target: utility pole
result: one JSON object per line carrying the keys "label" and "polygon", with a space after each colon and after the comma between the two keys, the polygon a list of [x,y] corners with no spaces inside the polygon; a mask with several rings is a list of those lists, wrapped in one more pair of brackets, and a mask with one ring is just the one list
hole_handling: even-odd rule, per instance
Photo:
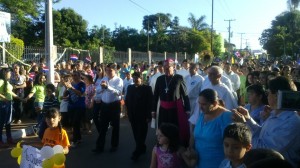
{"label": "utility pole", "polygon": [[236,19],[228,19],[230,20],[225,20],[223,21],[228,21],[229,22],[229,26],[228,29],[229,35],[228,39],[229,45],[230,45],[231,40],[230,42],[231,36],[231,21],[236,21]]}
{"label": "utility pole", "polygon": [[148,19],[147,23],[148,21],[147,34],[147,52],[149,52],[149,41],[150,43],[149,38],[149,16],[148,14],[148,17],[147,21]]}
{"label": "utility pole", "polygon": [[45,43],[46,52],[45,53],[48,66],[49,70],[47,77],[48,84],[49,83],[54,83],[54,65],[53,54],[54,56],[53,49],[53,23],[52,4],[52,0],[46,0],[45,3],[46,3],[45,6],[46,15],[45,30],[46,30],[45,37],[46,38]]}
{"label": "utility pole", "polygon": [[241,36],[240,48],[242,51],[242,43],[243,37],[242,39],[243,34],[246,34],[244,33],[239,33]]}

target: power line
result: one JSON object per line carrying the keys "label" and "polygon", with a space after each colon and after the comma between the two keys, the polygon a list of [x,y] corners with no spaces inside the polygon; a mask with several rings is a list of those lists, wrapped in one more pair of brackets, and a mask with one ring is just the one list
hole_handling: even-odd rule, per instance
{"label": "power line", "polygon": [[153,13],[152,12],[145,8],[140,5],[134,1],[133,0],[129,0],[129,1],[140,8],[149,13]]}

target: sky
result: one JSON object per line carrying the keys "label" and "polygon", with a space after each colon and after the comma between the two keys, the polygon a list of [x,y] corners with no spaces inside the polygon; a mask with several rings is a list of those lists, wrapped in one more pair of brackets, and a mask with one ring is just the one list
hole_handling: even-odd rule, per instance
{"label": "sky", "polygon": [[[61,0],[61,2],[53,5],[54,9],[68,8],[72,8],[88,22],[90,28],[95,25],[99,26],[104,25],[112,31],[118,26],[134,28],[138,30],[142,30],[142,23],[144,15],[150,15],[158,13],[170,13],[172,16],[172,21],[175,16],[178,16],[180,26],[186,26],[190,27],[188,20],[189,14],[192,13],[198,18],[204,14],[206,17],[205,23],[211,26],[212,18],[212,0]],[[214,0],[214,22],[213,26],[217,33],[221,33],[224,39],[228,39],[228,32],[229,22],[224,20],[235,20],[231,22],[231,29],[233,35],[230,41],[235,44],[237,49],[244,48],[248,46],[253,50],[262,49],[258,40],[264,30],[271,27],[271,21],[275,19],[276,16],[287,10],[287,0]]]}

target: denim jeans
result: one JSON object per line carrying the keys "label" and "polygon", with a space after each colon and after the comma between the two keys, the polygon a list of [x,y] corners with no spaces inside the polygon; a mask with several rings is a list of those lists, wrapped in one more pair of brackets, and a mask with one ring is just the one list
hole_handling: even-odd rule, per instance
{"label": "denim jeans", "polygon": [[3,128],[5,125],[6,133],[7,138],[11,138],[11,129],[12,113],[12,102],[10,101],[0,101],[0,130],[1,128],[0,133],[0,141],[2,141],[2,136]]}

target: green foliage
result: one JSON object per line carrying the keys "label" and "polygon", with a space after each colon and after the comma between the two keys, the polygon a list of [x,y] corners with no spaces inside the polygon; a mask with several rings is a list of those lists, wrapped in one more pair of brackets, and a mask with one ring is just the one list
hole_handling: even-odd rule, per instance
{"label": "green foliage", "polygon": [[[11,35],[11,40],[10,44],[8,44],[6,48],[8,52],[9,52],[15,57],[18,59],[21,59],[24,49],[24,43],[21,39],[15,38],[12,36]],[[17,60],[12,57],[7,53],[6,56],[6,62],[10,64],[16,62],[16,61]]]}
{"label": "green foliage", "polygon": [[60,46],[67,47],[72,47],[79,48],[84,45],[88,38],[87,27],[87,21],[84,20],[81,15],[77,14],[73,9],[68,8],[68,9],[64,8],[63,9],[55,11],[54,9],[53,13],[54,41],[55,44]]}
{"label": "green foliage", "polygon": [[200,31],[208,28],[209,27],[207,23],[204,22],[206,17],[204,16],[206,15],[202,15],[200,18],[196,18],[196,16],[194,14],[190,13],[190,18],[189,16],[188,21],[190,24],[192,29],[194,30],[198,30]]}
{"label": "green foliage", "polygon": [[115,52],[115,48],[114,47],[104,46],[104,56],[103,61],[105,64],[110,63],[116,62],[115,61],[115,59],[113,53]]}
{"label": "green foliage", "polygon": [[263,48],[267,50],[269,54],[273,57],[279,57],[285,55],[294,55],[294,54],[299,52],[300,44],[298,39],[300,39],[300,12],[297,10],[289,12],[284,12],[276,17],[272,22],[272,24],[271,28],[264,30],[260,38],[260,42],[263,46]]}

